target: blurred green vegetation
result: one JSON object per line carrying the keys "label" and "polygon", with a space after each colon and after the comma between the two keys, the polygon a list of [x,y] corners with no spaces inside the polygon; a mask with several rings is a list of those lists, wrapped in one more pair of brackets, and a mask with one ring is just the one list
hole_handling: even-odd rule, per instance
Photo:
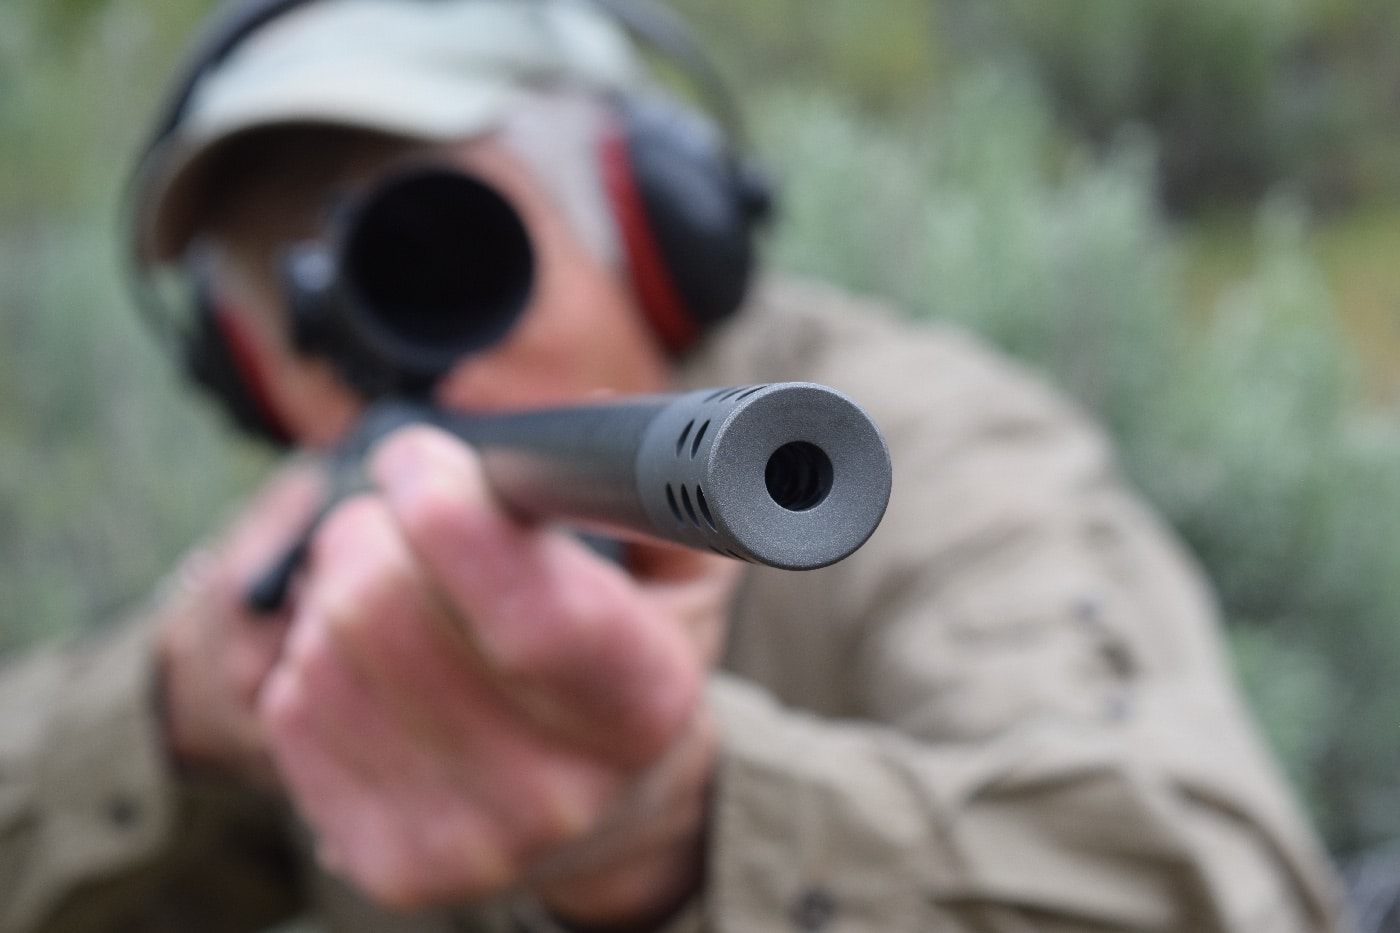
{"label": "blurred green vegetation", "polygon": [[[673,0],[697,25],[746,99],[752,136],[784,182],[784,221],[769,247],[775,264],[893,299],[913,313],[962,321],[1064,385],[1115,432],[1126,471],[1201,556],[1220,591],[1240,672],[1271,739],[1333,846],[1345,851],[1400,834],[1400,448],[1395,389],[1400,346],[1400,9],[1387,0]],[[0,8],[0,586],[0,649],[103,622],[148,586],[266,466],[266,456],[228,436],[182,388],[137,323],[120,283],[117,194],[183,37],[208,4],[181,0],[11,0]]]}
{"label": "blurred green vegetation", "polygon": [[1042,89],[1059,126],[1104,154],[1126,128],[1144,127],[1157,142],[1156,186],[1162,202],[1173,214],[1246,206],[1280,186],[1298,190],[1317,208],[1342,209],[1381,195],[1394,202],[1400,189],[1400,104],[1400,6],[1389,0],[887,0],[876,6],[857,0],[673,0],[721,50],[731,71],[760,86],[777,81],[815,83],[852,98],[864,109],[893,116],[921,106],[950,76],[993,60],[1022,68]]}
{"label": "blurred green vegetation", "polygon": [[153,0],[104,8],[98,0],[20,0],[0,6],[0,355],[0,648],[9,648],[108,620],[143,596],[174,559],[255,478],[264,456],[229,438],[181,388],[132,311],[122,280],[117,209],[129,162],[179,43],[198,18],[197,5],[178,0]]}

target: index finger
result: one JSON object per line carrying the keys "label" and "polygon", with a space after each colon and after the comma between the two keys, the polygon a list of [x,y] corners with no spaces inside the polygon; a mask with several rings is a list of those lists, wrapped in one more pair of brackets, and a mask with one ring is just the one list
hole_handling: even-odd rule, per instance
{"label": "index finger", "polygon": [[657,757],[690,720],[699,698],[702,665],[681,621],[654,605],[621,569],[597,557],[579,542],[544,527],[523,523],[494,501],[475,454],[459,441],[435,429],[414,427],[393,434],[372,456],[371,470],[406,541],[465,624],[466,632],[502,686],[536,717],[573,740],[639,765]]}

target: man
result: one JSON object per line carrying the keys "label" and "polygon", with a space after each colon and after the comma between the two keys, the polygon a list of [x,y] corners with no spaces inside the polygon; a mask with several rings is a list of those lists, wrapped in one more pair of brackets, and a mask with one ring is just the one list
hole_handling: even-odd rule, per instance
{"label": "man", "polygon": [[[326,490],[314,464],[296,461],[177,570],[149,610],[99,643],[32,659],[5,671],[0,774],[0,930],[256,929],[309,909],[329,930],[1334,930],[1339,913],[1327,865],[1256,740],[1231,686],[1208,598],[1196,574],[1153,518],[1120,486],[1101,436],[1041,386],[952,331],[911,332],[876,308],[810,284],[762,282],[738,313],[690,314],[667,236],[637,230],[634,184],[646,172],[629,122],[650,81],[612,12],[581,0],[323,0],[265,5],[203,58],[140,171],[137,237],[146,262],[177,262],[200,288],[203,335],[236,377],[239,409],[265,431],[315,451],[341,439],[365,403],[354,373],[301,343],[286,256],[298,244],[333,239],[337,221],[401,170],[446,165],[486,184],[518,213],[535,254],[524,314],[496,341],[465,356],[434,387],[441,405],[477,412],[695,386],[805,378],[842,388],[868,407],[889,436],[897,478],[886,522],[855,557],[808,575],[756,569],[713,556],[635,542],[604,557],[567,531],[522,520],[495,501],[469,446],[421,426],[393,434],[369,458],[371,489],[328,514],[284,603],[269,616],[248,609],[247,589],[305,525]],[[754,195],[739,172],[731,179],[741,215]]]}

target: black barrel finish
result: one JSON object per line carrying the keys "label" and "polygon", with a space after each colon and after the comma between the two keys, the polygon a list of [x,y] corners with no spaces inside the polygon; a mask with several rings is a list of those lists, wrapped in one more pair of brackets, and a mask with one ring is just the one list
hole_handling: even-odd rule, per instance
{"label": "black barrel finish", "polygon": [[435,415],[431,420],[479,449],[491,488],[512,509],[538,519],[557,520],[624,536],[658,539],[784,569],[811,569],[837,562],[861,546],[881,521],[891,490],[891,464],[882,435],[867,414],[848,397],[829,387],[808,383],[778,383],[634,398],[596,405],[494,416]]}
{"label": "black barrel finish", "polygon": [[[334,500],[362,486],[360,462],[381,438],[408,424],[427,423],[454,434],[478,450],[491,489],[509,509],[532,519],[562,523],[625,538],[665,541],[787,570],[816,569],[843,559],[865,543],[882,519],[890,495],[892,472],[887,446],[877,426],[861,407],[842,393],[823,385],[796,382],[711,389],[668,395],[628,397],[609,402],[536,411],[468,415],[452,413],[414,401],[387,400],[376,403],[335,458]],[[316,523],[250,592],[249,604],[266,612],[280,605]]]}

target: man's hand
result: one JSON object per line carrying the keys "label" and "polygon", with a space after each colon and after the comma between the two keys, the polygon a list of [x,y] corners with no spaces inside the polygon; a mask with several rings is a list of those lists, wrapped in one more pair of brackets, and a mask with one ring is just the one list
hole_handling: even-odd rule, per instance
{"label": "man's hand", "polygon": [[250,501],[220,539],[187,555],[173,575],[165,597],[157,610],[162,616],[159,644],[163,711],[168,746],[175,761],[184,767],[221,773],[255,783],[271,784],[275,778],[254,704],[264,680],[280,654],[290,615],[286,611],[270,617],[248,613],[244,600],[249,584],[308,523],[324,494],[323,478],[315,468],[304,462],[282,470]]}
{"label": "man's hand", "polygon": [[557,530],[523,524],[492,500],[473,452],[443,433],[412,427],[382,444],[371,465],[380,494],[351,500],[330,517],[315,541],[286,652],[264,687],[259,703],[277,764],[297,806],[318,837],[323,861],[385,904],[404,907],[475,899],[525,886],[563,917],[590,924],[635,922],[664,915],[699,884],[707,790],[714,760],[714,729],[701,700],[704,677],[717,653],[738,570],[733,562],[681,550],[635,549],[628,573]]}

